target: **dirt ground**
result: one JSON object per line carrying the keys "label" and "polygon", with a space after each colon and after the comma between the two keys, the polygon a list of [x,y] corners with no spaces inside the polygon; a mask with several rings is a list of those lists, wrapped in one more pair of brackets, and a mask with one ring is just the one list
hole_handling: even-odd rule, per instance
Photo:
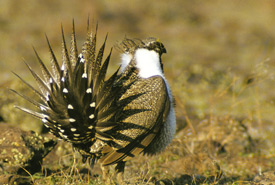
{"label": "dirt ground", "polygon": [[[30,92],[11,71],[15,72],[32,84],[36,84],[23,61],[27,62],[36,71],[40,70],[32,48],[34,46],[44,61],[49,64],[49,53],[45,37],[46,33],[59,60],[61,56],[61,35],[60,26],[63,25],[68,43],[74,18],[79,48],[85,39],[88,16],[93,27],[98,21],[99,27],[99,44],[103,41],[108,32],[107,51],[126,36],[130,38],[144,38],[152,36],[160,39],[167,49],[167,54],[163,55],[164,71],[173,93],[176,103],[177,131],[173,141],[163,153],[155,156],[139,156],[126,163],[125,184],[266,184],[275,182],[275,85],[274,75],[275,71],[275,0],[225,1],[216,0],[210,1],[199,1],[177,0],[173,1],[155,0],[150,1],[126,0],[111,1],[103,0],[68,1],[2,0],[0,4],[0,121],[25,131],[32,130],[44,136],[56,140],[52,135],[45,133],[40,121],[14,108],[14,105],[32,106],[9,90],[14,89],[30,96]],[[74,151],[69,143],[58,141],[57,145],[43,160],[40,171],[22,175],[5,171],[0,178],[7,179],[12,182],[36,184],[104,184],[99,164],[90,170],[88,164],[83,164],[80,155]],[[119,51],[114,50],[111,60],[109,74],[115,71],[119,65],[120,55]],[[115,183],[115,178],[111,177],[111,183]]]}

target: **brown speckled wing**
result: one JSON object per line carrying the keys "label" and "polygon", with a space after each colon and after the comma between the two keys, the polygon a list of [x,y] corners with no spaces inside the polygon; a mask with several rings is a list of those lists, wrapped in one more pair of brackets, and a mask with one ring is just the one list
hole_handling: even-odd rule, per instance
{"label": "brown speckled wing", "polygon": [[117,128],[117,135],[113,137],[115,143],[120,147],[116,148],[113,148],[113,150],[107,149],[109,146],[103,150],[107,151],[100,160],[103,165],[107,165],[116,163],[120,161],[124,161],[142,152],[152,141],[159,132],[163,125],[169,111],[170,107],[169,100],[164,80],[160,76],[157,76],[146,79],[140,79],[135,82],[123,95],[120,100],[130,97],[138,93],[142,93],[142,95],[135,99],[126,106],[124,108],[118,119],[121,120],[120,124]]}

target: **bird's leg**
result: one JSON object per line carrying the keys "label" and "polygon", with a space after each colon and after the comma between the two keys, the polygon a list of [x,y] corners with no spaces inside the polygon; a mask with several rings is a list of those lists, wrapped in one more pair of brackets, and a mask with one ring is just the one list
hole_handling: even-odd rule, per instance
{"label": "bird's leg", "polygon": [[121,161],[119,163],[118,162],[115,168],[115,169],[117,176],[117,180],[121,185],[124,181],[124,173],[125,163],[127,162]]}

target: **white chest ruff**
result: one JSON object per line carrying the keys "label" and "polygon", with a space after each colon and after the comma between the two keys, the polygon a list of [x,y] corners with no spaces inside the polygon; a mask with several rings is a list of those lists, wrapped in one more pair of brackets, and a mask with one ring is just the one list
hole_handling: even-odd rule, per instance
{"label": "white chest ruff", "polygon": [[122,61],[121,65],[122,71],[124,71],[126,67],[131,61],[133,58],[136,62],[136,66],[138,69],[139,73],[139,77],[143,78],[147,78],[158,75],[164,77],[163,74],[160,64],[160,57],[158,53],[152,50],[145,49],[141,48],[142,49],[137,49],[135,53],[134,52],[134,56],[128,53],[124,53],[122,56]]}

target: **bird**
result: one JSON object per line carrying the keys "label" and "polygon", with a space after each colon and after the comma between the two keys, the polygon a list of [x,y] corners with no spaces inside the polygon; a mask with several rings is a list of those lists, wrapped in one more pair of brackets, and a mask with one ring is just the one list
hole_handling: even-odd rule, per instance
{"label": "bird", "polygon": [[107,39],[107,35],[99,50],[96,50],[98,25],[94,32],[87,30],[87,37],[80,52],[77,46],[74,20],[69,50],[66,41],[63,29],[61,25],[62,41],[62,61],[60,65],[47,37],[46,39],[50,53],[51,70],[48,69],[36,50],[34,49],[43,77],[39,76],[25,61],[27,67],[38,84],[38,89],[15,73],[18,78],[31,89],[40,100],[36,100],[19,92],[11,90],[35,106],[34,110],[15,105],[21,110],[41,120],[51,133],[58,138],[71,143],[74,148],[82,155],[83,162],[89,161],[91,167],[97,162],[101,163],[104,180],[108,175],[108,165],[115,165],[118,179],[122,181],[126,161],[140,154],[149,155],[154,155],[164,150],[172,141],[176,128],[176,123],[173,96],[163,71],[162,54],[167,52],[161,40],[151,37],[143,40],[124,38],[121,43],[114,45],[121,53],[121,65],[107,80],[106,75],[111,56],[112,49],[104,60],[104,52]]}

